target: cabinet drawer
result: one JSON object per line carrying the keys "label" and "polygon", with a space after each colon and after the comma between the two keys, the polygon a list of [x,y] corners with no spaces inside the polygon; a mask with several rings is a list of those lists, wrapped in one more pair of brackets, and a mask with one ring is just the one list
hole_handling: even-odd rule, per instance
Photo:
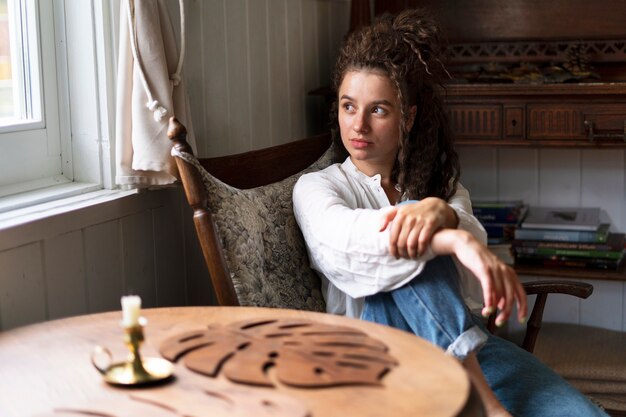
{"label": "cabinet drawer", "polygon": [[528,139],[535,140],[566,139],[596,141],[607,141],[624,140],[626,117],[626,104],[599,104],[595,105],[575,104],[568,105],[542,104],[529,104],[528,109]]}
{"label": "cabinet drawer", "polygon": [[614,105],[596,106],[590,106],[583,109],[583,125],[586,131],[587,139],[592,142],[599,141],[626,141],[626,105],[622,104],[612,104]]}
{"label": "cabinet drawer", "polygon": [[473,138],[500,139],[502,135],[502,111],[500,105],[457,105],[453,104],[448,106],[448,110],[450,122],[456,137],[460,139],[467,138]]}
{"label": "cabinet drawer", "polygon": [[582,107],[575,105],[567,106],[569,105],[558,106],[554,104],[530,104],[528,107],[528,138],[532,140],[567,139],[585,139],[585,134],[582,113]]}

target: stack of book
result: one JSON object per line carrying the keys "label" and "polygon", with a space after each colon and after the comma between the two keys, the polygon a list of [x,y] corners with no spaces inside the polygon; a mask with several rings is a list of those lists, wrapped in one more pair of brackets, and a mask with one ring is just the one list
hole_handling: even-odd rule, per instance
{"label": "stack of book", "polygon": [[514,260],[511,250],[511,244],[514,238],[514,234],[516,229],[524,218],[527,212],[528,206],[519,201],[489,202],[473,202],[473,214],[479,220],[486,230],[488,237],[488,243],[490,250],[506,263],[513,264]]}
{"label": "stack of book", "polygon": [[515,240],[512,247],[516,264],[562,267],[572,267],[613,270],[619,269],[624,258],[624,233],[610,233],[610,223],[606,220],[600,208],[561,208],[531,207],[526,218],[515,232]]}

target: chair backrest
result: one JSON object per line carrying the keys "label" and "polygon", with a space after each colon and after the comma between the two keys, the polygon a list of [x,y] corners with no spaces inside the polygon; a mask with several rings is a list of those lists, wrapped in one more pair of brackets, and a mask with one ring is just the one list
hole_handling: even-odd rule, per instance
{"label": "chair backrest", "polygon": [[343,153],[331,145],[330,133],[264,149],[226,157],[196,159],[186,140],[186,130],[177,120],[171,119],[168,135],[174,143],[173,151],[187,199],[194,212],[194,222],[218,303],[222,305],[250,305],[325,311],[319,279],[310,267],[303,238],[293,215],[292,200],[292,189],[300,175],[323,168],[342,159]]}

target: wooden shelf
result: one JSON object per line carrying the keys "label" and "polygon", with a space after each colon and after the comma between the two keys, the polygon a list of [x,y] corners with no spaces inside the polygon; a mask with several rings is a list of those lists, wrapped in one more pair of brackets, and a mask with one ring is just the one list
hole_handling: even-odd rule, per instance
{"label": "wooden shelf", "polygon": [[566,267],[556,268],[521,265],[515,265],[514,268],[519,275],[528,275],[541,277],[567,279],[569,278],[585,280],[601,280],[622,281],[626,281],[626,265],[615,271],[596,269],[572,268],[564,268]]}
{"label": "wooden shelf", "polygon": [[576,84],[519,85],[515,84],[472,84],[446,85],[443,92],[451,126],[458,146],[496,146],[538,148],[575,148],[588,149],[611,148],[626,148],[626,83],[581,83]]}
{"label": "wooden shelf", "polygon": [[489,97],[493,98],[500,97],[510,98],[513,97],[521,97],[525,98],[532,97],[574,97],[587,99],[591,96],[597,96],[604,97],[610,100],[610,97],[623,96],[626,92],[626,82],[611,82],[605,83],[599,82],[597,83],[578,83],[556,84],[509,84],[505,83],[499,84],[492,83],[478,84],[446,84],[441,92],[446,97],[476,97],[480,98]]}

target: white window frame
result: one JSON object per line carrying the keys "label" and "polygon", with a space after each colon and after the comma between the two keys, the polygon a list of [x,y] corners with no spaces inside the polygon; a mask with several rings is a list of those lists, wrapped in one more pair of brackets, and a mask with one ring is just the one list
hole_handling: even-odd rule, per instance
{"label": "white window frame", "polygon": [[[104,188],[115,188],[113,163],[114,148],[115,78],[116,73],[119,0],[37,0],[40,32],[39,39],[43,65],[39,66],[42,75],[44,103],[42,113],[46,125],[41,128],[0,133],[0,213],[36,204]],[[3,157],[7,149],[17,154],[11,158]],[[30,147],[32,143],[39,148],[39,154]],[[42,156],[44,162],[36,161],[34,156]],[[9,174],[3,173],[3,163]],[[21,153],[20,163],[16,162]]]}
{"label": "white window frame", "polygon": [[12,118],[2,119],[3,124],[0,128],[0,132],[42,128],[44,126],[42,114],[43,94],[41,87],[41,76],[39,32],[38,28],[39,14],[39,8],[34,0],[7,0],[8,24],[11,55],[12,87],[14,94],[14,113]]}

